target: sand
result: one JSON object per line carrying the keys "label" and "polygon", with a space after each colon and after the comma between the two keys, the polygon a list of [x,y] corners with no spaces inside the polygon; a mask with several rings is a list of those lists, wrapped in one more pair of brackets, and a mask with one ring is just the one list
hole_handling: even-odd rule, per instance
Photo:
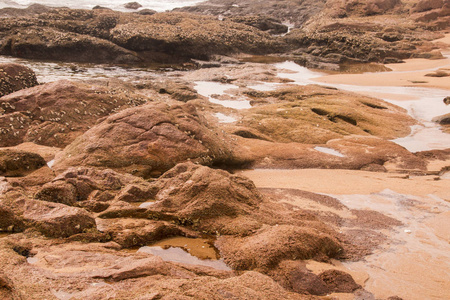
{"label": "sand", "polygon": [[445,89],[450,89],[450,76],[444,77],[430,77],[425,75],[440,69],[450,73],[450,34],[447,34],[444,38],[434,41],[442,48],[441,52],[447,58],[434,60],[426,59],[406,59],[405,63],[395,64],[389,64],[385,65],[393,71],[378,73],[348,74],[337,74],[327,75],[317,78],[312,79],[318,83],[334,84],[343,84],[367,86],[416,86]]}
{"label": "sand", "polygon": [[387,189],[394,191],[401,194],[410,194],[420,196],[424,196],[432,194],[450,201],[450,180],[447,179],[437,180],[438,176],[419,176],[408,178],[405,174],[389,173],[382,173],[348,170],[304,169],[287,170],[259,169],[258,170],[244,171],[240,173],[255,182],[257,187],[268,188],[293,188],[318,193],[338,195],[359,194],[368,194],[377,193]]}

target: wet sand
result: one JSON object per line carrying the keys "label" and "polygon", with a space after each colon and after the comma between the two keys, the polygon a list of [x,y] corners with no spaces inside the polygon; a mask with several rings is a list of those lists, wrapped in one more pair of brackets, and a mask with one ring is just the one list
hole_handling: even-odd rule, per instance
{"label": "wet sand", "polygon": [[[432,73],[436,70],[441,69],[450,74],[450,47],[441,50],[445,58],[432,60],[428,59],[406,59],[405,63],[395,64],[388,64],[385,66],[393,70],[389,72],[375,73],[353,74],[339,74],[327,75],[317,78],[312,79],[318,83],[333,84],[342,84],[368,86],[415,86],[445,89],[450,89],[450,76],[442,77],[430,77],[424,75]],[[446,47],[446,45],[450,45],[450,34],[447,34],[445,38],[434,41],[442,47]]]}
{"label": "wet sand", "polygon": [[450,202],[450,180],[446,179],[440,180],[436,180],[439,176],[419,176],[407,178],[405,174],[393,173],[379,173],[363,171],[345,170],[309,169],[283,170],[263,169],[244,171],[239,173],[253,180],[257,187],[266,188],[293,188],[318,193],[338,195],[359,194],[367,194],[376,193],[388,189],[401,194],[410,194],[420,196],[425,196],[429,194],[433,194],[445,199]]}
{"label": "wet sand", "polygon": [[[352,210],[369,210],[376,211],[401,222],[402,226],[394,226],[392,230],[380,231],[388,236],[387,242],[383,243],[372,254],[357,262],[334,262],[332,268],[346,271],[353,275],[355,280],[378,299],[385,299],[394,295],[407,299],[446,299],[450,292],[450,223],[450,179],[443,176],[437,181],[437,176],[425,176],[406,178],[404,174],[392,173],[380,173],[346,170],[328,170],[307,169],[303,170],[257,170],[245,171],[241,173],[254,181],[258,188],[290,188],[330,195]],[[313,205],[306,199],[290,199],[289,203],[302,209],[333,212],[344,218],[351,218],[348,210],[339,212],[318,204]],[[331,266],[311,262],[306,266],[316,272]]]}

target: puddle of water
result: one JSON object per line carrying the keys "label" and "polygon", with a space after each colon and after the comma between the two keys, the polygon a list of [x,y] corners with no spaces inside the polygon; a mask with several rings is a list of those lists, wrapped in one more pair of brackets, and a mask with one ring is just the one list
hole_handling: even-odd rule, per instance
{"label": "puddle of water", "polygon": [[138,252],[142,252],[160,256],[163,260],[182,263],[207,266],[222,270],[232,270],[220,258],[216,249],[212,244],[212,240],[180,237],[175,237],[160,241],[152,245],[139,248]]}
{"label": "puddle of water", "polygon": [[237,85],[220,83],[218,82],[201,81],[197,81],[193,83],[195,84],[195,88],[199,94],[208,98],[210,102],[221,105],[225,107],[237,109],[246,109],[251,108],[250,101],[243,97],[242,99],[236,100],[222,100],[215,98],[217,96],[228,95],[232,96],[226,91],[239,88]]}
{"label": "puddle of water", "polygon": [[338,151],[335,150],[330,148],[317,146],[313,148],[315,149],[315,150],[320,152],[336,156],[341,157],[345,157],[345,155],[344,155]]}
{"label": "puddle of water", "polygon": [[214,116],[219,119],[219,123],[232,123],[238,121],[235,118],[221,113],[215,113]]}
{"label": "puddle of water", "polygon": [[[351,270],[368,273],[370,277],[364,286],[367,290],[375,294],[377,298],[386,298],[393,295],[397,295],[405,299],[446,299],[450,291],[450,236],[448,230],[450,226],[450,204],[435,195],[430,195],[423,197],[399,194],[388,189],[381,192],[368,195],[332,195],[351,209],[368,209],[377,211],[401,221],[404,225],[392,233],[390,242],[375,250],[373,254],[365,257],[364,261],[352,262],[345,262],[344,265]],[[444,232],[441,228],[447,228]]]}
{"label": "puddle of water", "polygon": [[293,80],[293,84],[303,85],[312,84],[318,84],[311,79],[316,78],[323,76],[325,74],[318,72],[312,71],[306,68],[299,65],[292,61],[285,61],[287,62],[280,63],[273,65],[279,70],[278,77],[285,78]]}

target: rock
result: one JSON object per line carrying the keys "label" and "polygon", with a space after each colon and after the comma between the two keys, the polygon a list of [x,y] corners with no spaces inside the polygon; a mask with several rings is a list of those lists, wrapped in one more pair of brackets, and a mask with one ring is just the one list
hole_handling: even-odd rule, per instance
{"label": "rock", "polygon": [[73,206],[79,206],[87,208],[91,211],[99,212],[105,210],[111,205],[106,202],[116,201],[135,202],[144,202],[153,199],[156,192],[154,187],[149,183],[138,177],[126,174],[122,174],[109,170],[98,170],[94,168],[87,168],[79,167],[77,168],[70,168],[45,185],[36,193],[35,197],[40,200],[61,203]]}
{"label": "rock", "polygon": [[[2,63],[4,64],[0,64],[0,97],[11,93],[19,90],[31,87],[38,85],[38,83],[34,71],[27,67],[17,64],[6,64]],[[2,108],[0,108],[0,113],[2,112]]]}
{"label": "rock", "polygon": [[44,13],[45,13],[51,10],[51,8],[47,6],[35,3],[30,5],[26,8],[22,9],[10,7],[7,7],[0,9],[0,14],[1,16],[10,17],[29,16],[38,15]]}
{"label": "rock", "polygon": [[449,114],[445,114],[440,116],[438,116],[432,119],[432,121],[438,123],[442,125],[450,125],[450,112]]}
{"label": "rock", "polygon": [[44,234],[45,236],[58,238],[59,237],[66,237],[91,230],[95,230],[96,226],[94,218],[83,209],[69,206],[62,204],[43,201],[31,200],[26,200],[24,206],[23,218],[27,227],[33,227]]}
{"label": "rock", "polygon": [[117,243],[124,248],[128,248],[139,247],[149,245],[158,241],[164,239],[174,236],[181,236],[185,235],[182,229],[173,224],[167,222],[141,219],[122,218],[120,219],[97,219],[97,225],[101,230],[102,232],[111,237],[113,241]]}
{"label": "rock", "polygon": [[296,86],[283,88],[269,92],[246,92],[249,97],[258,101],[269,99],[269,104],[254,107],[244,112],[239,124],[241,129],[246,127],[255,131],[260,136],[265,136],[276,142],[325,143],[331,139],[338,138],[351,134],[379,136],[390,139],[408,134],[411,126],[415,122],[404,109],[397,107],[386,102],[365,97],[355,94],[312,85],[300,87]]}
{"label": "rock", "polygon": [[137,2],[130,2],[123,5],[123,6],[128,9],[136,10],[142,7],[142,5]]}
{"label": "rock", "polygon": [[157,13],[157,11],[150,9],[141,9],[143,10],[139,10],[137,13],[141,15],[153,15]]}
{"label": "rock", "polygon": [[351,293],[358,289],[363,288],[355,282],[351,275],[342,271],[336,270],[326,270],[318,275],[320,279],[322,279],[326,284],[330,291],[338,293]]}
{"label": "rock", "polygon": [[14,286],[11,280],[5,274],[1,273],[0,274],[0,298],[4,300],[12,300],[19,299],[16,294],[15,296],[14,294]]}
{"label": "rock", "polygon": [[236,16],[229,18],[229,20],[237,23],[241,23],[245,24],[249,26],[255,27],[263,31],[267,31],[271,34],[282,34],[288,32],[288,26],[282,24],[280,21],[270,17],[258,15],[247,15],[245,16]]}
{"label": "rock", "polygon": [[284,46],[277,41],[268,34],[249,26],[228,21],[220,21],[215,18],[184,13],[159,13],[147,17],[145,22],[132,22],[125,24],[120,24],[111,30],[111,41],[124,48],[139,52],[144,59],[149,60],[157,58],[167,61],[180,61],[192,58],[206,60],[211,55],[217,54],[224,55],[242,52],[257,54],[269,53],[281,50]]}
{"label": "rock", "polygon": [[420,0],[415,4],[411,10],[413,12],[423,12],[428,11],[434,9],[442,8],[444,3],[444,0]]}
{"label": "rock", "polygon": [[216,128],[207,123],[205,119],[198,112],[193,105],[187,104],[152,103],[123,111],[109,117],[89,130],[70,145],[56,158],[54,168],[63,170],[70,166],[77,166],[81,165],[115,169],[146,178],[160,175],[178,163],[188,160],[205,165],[220,164],[235,165],[243,162],[232,151],[233,142]]}
{"label": "rock", "polygon": [[0,147],[12,146],[26,142],[33,142],[37,144],[56,147],[64,147],[95,124],[99,118],[107,116],[122,109],[142,104],[147,101],[144,97],[124,90],[109,89],[104,87],[90,85],[63,80],[45,84],[17,92],[0,98],[0,109],[4,110],[0,118]]}
{"label": "rock", "polygon": [[44,201],[60,203],[71,206],[75,205],[77,200],[77,191],[73,185],[65,182],[59,181],[55,181],[57,182],[46,183],[42,188],[35,196],[35,198]]}
{"label": "rock", "polygon": [[0,150],[0,176],[8,176],[12,177],[17,176],[24,176],[46,165],[45,160],[39,155],[35,153],[28,152],[15,150]]}
{"label": "rock", "polygon": [[10,35],[4,42],[0,49],[0,53],[4,55],[11,55],[17,57],[37,59],[65,61],[99,63],[135,63],[140,61],[136,54],[131,51],[120,47],[108,41],[94,37],[71,32],[64,32],[49,28],[35,27],[37,28],[27,28],[22,30],[18,33]]}
{"label": "rock", "polygon": [[187,82],[168,80],[158,81],[152,83],[152,88],[161,94],[168,94],[174,99],[184,102],[198,98],[199,95],[197,93],[193,88],[191,88]]}
{"label": "rock", "polygon": [[155,183],[159,190],[156,196],[157,202],[149,208],[150,210],[173,215],[187,224],[192,224],[201,231],[213,232],[217,231],[221,232],[223,226],[221,220],[231,221],[230,219],[243,215],[251,214],[258,206],[262,201],[261,196],[252,182],[246,178],[236,175],[232,175],[225,171],[211,169],[207,167],[197,165],[190,163],[181,163],[165,173]]}
{"label": "rock", "polygon": [[259,269],[271,269],[275,267],[283,260],[293,260],[314,258],[319,256],[334,257],[338,255],[342,250],[342,248],[336,239],[326,233],[315,229],[290,225],[279,225],[260,229],[256,234],[246,237],[221,236],[216,243],[226,263],[234,269],[238,270]]}
{"label": "rock", "polygon": [[24,224],[21,218],[15,215],[13,211],[10,209],[0,204],[0,216],[1,214],[0,223],[0,232],[19,232],[24,230]]}
{"label": "rock", "polygon": [[443,101],[446,105],[449,105],[450,103],[450,96],[448,96],[444,98]]}

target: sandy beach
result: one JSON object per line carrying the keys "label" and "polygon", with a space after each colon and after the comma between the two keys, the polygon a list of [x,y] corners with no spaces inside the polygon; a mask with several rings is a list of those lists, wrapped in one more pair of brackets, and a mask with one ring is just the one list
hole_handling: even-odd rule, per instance
{"label": "sandy beach", "polygon": [[[445,58],[432,60],[419,58],[413,59],[407,59],[404,63],[394,64],[388,64],[385,66],[393,71],[378,73],[348,74],[336,74],[326,75],[313,80],[319,83],[332,84],[342,84],[366,86],[395,86],[424,87],[446,89],[450,89],[450,76],[442,77],[431,77],[425,75],[431,74],[438,70],[450,72],[450,49],[445,45],[450,45],[450,33],[443,38],[435,41],[439,46],[444,48],[441,51]],[[408,98],[404,100],[412,100],[414,99]],[[379,95],[372,96],[382,96],[381,92]],[[397,99],[402,101],[402,98]]]}

